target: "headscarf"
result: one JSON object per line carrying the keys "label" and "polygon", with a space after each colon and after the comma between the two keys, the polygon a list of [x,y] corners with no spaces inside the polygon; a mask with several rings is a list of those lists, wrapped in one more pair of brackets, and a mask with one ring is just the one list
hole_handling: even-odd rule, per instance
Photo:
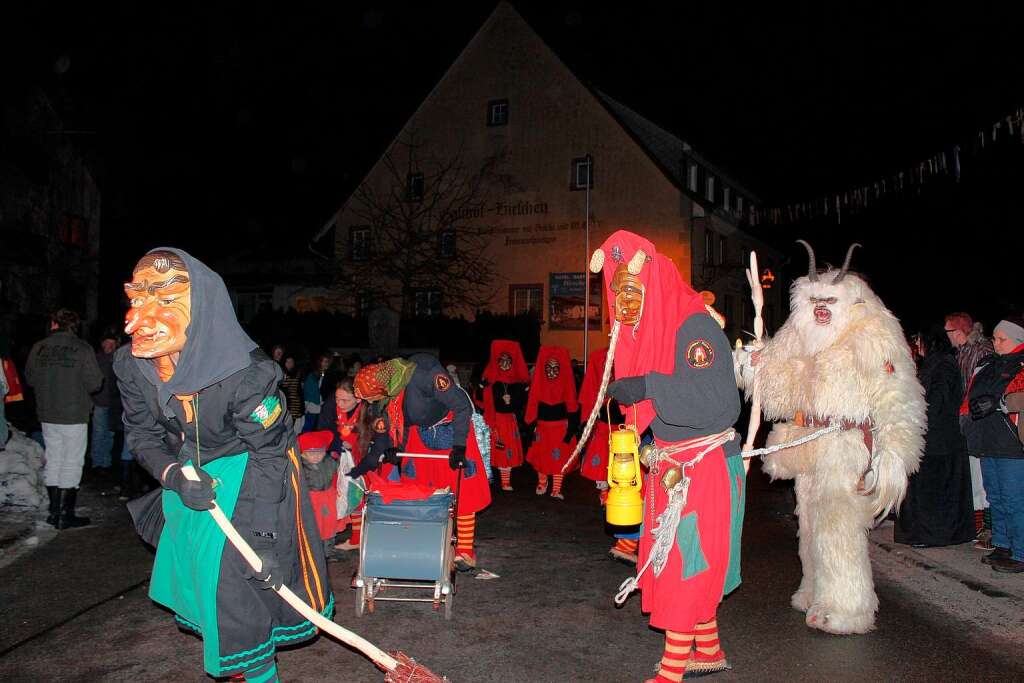
{"label": "headscarf", "polygon": [[587,368],[581,386],[579,394],[579,402],[581,409],[581,417],[588,417],[592,411],[598,395],[608,351],[608,348],[592,351],[588,359]]}
{"label": "headscarf", "polygon": [[404,442],[404,389],[411,380],[416,367],[415,363],[401,359],[394,359],[380,363],[372,364],[363,367],[357,372],[353,381],[355,389],[364,397],[383,395],[387,397],[386,409],[389,420],[389,434],[393,446],[397,447]]}
{"label": "headscarf", "polygon": [[[614,363],[615,378],[621,379],[645,375],[652,372],[673,374],[676,354],[675,344],[678,328],[693,314],[707,314],[701,295],[684,282],[675,264],[667,257],[657,253],[653,244],[646,239],[626,230],[618,230],[600,246],[605,256],[603,269],[605,294],[609,311],[614,311],[615,294],[610,287],[617,266],[630,262],[636,251],[642,249],[648,258],[639,275],[645,289],[641,319],[635,327],[622,327],[619,334]],[[652,401],[648,399],[635,404],[638,431],[642,432],[652,421],[656,412]]]}
{"label": "headscarf", "polygon": [[[526,423],[536,422],[539,402],[555,405],[565,403],[567,413],[575,413],[578,407],[576,391],[569,352],[565,347],[555,346],[542,346],[538,354],[530,386],[525,418]],[[560,367],[559,376],[553,380],[549,379],[545,371],[545,365],[550,358],[556,359]]]}
{"label": "headscarf", "polygon": [[173,416],[169,403],[172,397],[194,394],[227,378],[251,364],[250,352],[257,347],[239,324],[226,287],[220,276],[203,263],[183,250],[169,247],[160,247],[150,251],[166,251],[174,253],[185,262],[188,271],[191,302],[191,319],[186,331],[186,343],[180,354],[174,373],[168,381],[159,379],[154,363],[147,359],[133,357],[133,361],[147,380],[157,388],[159,404],[165,415]]}

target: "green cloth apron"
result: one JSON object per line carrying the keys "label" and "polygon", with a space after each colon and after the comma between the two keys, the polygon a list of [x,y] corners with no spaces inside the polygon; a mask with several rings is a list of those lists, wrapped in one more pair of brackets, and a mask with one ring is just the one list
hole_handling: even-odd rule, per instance
{"label": "green cloth apron", "polygon": [[[152,574],[149,596],[158,603],[172,610],[184,621],[201,633],[204,645],[204,669],[215,677],[221,674],[217,617],[217,591],[222,557],[226,538],[211,514],[205,511],[195,511],[185,506],[176,492],[165,490],[162,496],[165,524],[158,546]],[[248,460],[248,452],[237,455],[219,458],[203,465],[202,469],[215,480],[216,502],[228,519],[232,518]]]}
{"label": "green cloth apron", "polygon": [[723,596],[727,595],[737,588],[741,582],[741,544],[745,505],[745,478],[744,461],[741,456],[726,457],[727,470],[730,484],[730,549],[729,560],[723,590]]}

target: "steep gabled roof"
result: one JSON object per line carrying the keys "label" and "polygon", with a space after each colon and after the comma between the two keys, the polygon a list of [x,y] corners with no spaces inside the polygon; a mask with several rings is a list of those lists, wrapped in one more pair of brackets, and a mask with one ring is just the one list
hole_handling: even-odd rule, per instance
{"label": "steep gabled roof", "polygon": [[753,194],[693,149],[689,144],[598,89],[591,88],[591,92],[613,117],[631,136],[679,189],[689,194],[697,201],[703,204],[707,204],[703,194],[690,192],[687,183],[685,164],[686,159],[694,161],[753,202],[759,201]]}

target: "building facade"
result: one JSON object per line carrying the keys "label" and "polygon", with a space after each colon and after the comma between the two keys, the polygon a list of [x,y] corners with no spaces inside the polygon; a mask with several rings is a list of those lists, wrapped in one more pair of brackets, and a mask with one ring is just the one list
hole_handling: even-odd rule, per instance
{"label": "building facade", "polygon": [[[604,93],[587,86],[576,77],[510,5],[501,2],[337,214],[333,225],[339,286],[332,292],[331,305],[356,312],[383,302],[395,309],[397,300],[407,315],[470,315],[480,309],[512,314],[534,312],[543,319],[542,343],[568,346],[575,357],[607,344],[607,323],[598,280],[594,280],[589,305],[585,305],[589,254],[617,229],[628,228],[649,238],[697,288],[716,292],[718,309],[728,317],[730,335],[737,337],[749,298],[741,266],[745,250],[755,246],[768,266],[779,257],[739,228],[754,196],[698,155],[688,144]],[[359,273],[361,268],[384,255],[383,263],[374,263],[377,273],[387,266],[414,274],[387,283]],[[384,291],[367,294],[375,286],[392,289],[393,299]]]}
{"label": "building facade", "polygon": [[64,131],[64,124],[48,96],[42,90],[36,89],[15,98],[3,109],[3,124],[0,130],[0,333],[22,348],[47,333],[49,314],[59,307],[73,308],[83,320],[83,330],[88,330],[98,315],[98,282],[100,247],[101,192],[93,173],[82,154]]}

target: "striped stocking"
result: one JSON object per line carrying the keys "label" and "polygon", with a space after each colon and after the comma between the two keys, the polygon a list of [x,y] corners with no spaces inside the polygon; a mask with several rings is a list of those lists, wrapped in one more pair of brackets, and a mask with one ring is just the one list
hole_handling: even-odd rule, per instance
{"label": "striped stocking", "polygon": [[507,491],[512,491],[511,482],[511,468],[498,468],[500,473],[501,479],[501,486],[502,490]]}
{"label": "striped stocking", "polygon": [[457,516],[456,521],[457,534],[456,551],[456,555],[464,555],[470,558],[475,558],[475,554],[473,546],[475,531],[475,513],[471,514]]}
{"label": "striped stocking", "polygon": [[561,492],[562,483],[563,479],[563,475],[559,474],[554,474],[556,475],[552,475],[552,489],[551,496],[559,499],[563,499],[564,497]]}
{"label": "striped stocking", "polygon": [[694,637],[692,633],[682,632],[666,631],[665,648],[655,683],[679,683],[683,679]]}
{"label": "striped stocking", "polygon": [[362,514],[361,513],[354,513],[349,516],[349,520],[351,524],[351,535],[348,543],[355,545],[360,545],[361,534]]}
{"label": "striped stocking", "polygon": [[613,548],[615,550],[630,555],[635,555],[637,552],[639,539],[633,539],[619,538]]}
{"label": "striped stocking", "polygon": [[705,623],[698,623],[695,628],[694,637],[695,650],[692,654],[687,668],[704,673],[719,671],[730,668],[721,649],[716,619]]}

